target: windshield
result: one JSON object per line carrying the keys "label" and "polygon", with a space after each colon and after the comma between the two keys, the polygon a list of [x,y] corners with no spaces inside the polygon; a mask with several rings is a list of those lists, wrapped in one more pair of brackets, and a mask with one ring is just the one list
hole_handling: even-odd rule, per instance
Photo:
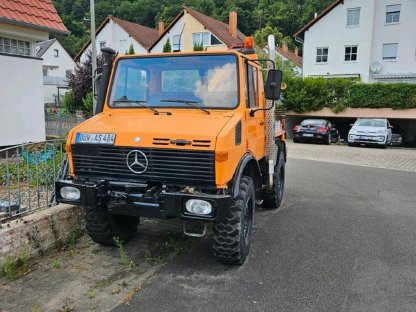
{"label": "windshield", "polygon": [[309,119],[311,120],[305,120],[301,122],[301,126],[325,126],[326,122],[325,120],[315,120]]}
{"label": "windshield", "polygon": [[109,106],[114,107],[163,107],[212,108],[235,108],[238,103],[238,86],[236,57],[232,55],[199,55],[197,56],[178,56],[156,57],[122,59],[118,62],[109,99]]}
{"label": "windshield", "polygon": [[358,119],[355,124],[355,126],[359,126],[376,127],[386,127],[386,120],[384,119]]}

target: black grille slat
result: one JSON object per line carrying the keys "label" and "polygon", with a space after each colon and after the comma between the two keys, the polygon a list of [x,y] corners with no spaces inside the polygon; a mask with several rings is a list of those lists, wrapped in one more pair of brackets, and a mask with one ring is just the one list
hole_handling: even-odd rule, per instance
{"label": "black grille slat", "polygon": [[[161,149],[104,146],[94,145],[72,145],[72,156],[74,167],[74,172],[77,177],[100,179],[122,179],[128,181],[152,181],[164,183],[173,183],[181,185],[188,185],[191,183],[198,185],[215,185],[215,172],[214,167],[215,161],[214,152],[191,151],[187,150]],[[148,169],[143,174],[136,174],[130,171],[126,164],[126,158],[128,153],[135,149],[139,150],[147,156],[149,163]]]}

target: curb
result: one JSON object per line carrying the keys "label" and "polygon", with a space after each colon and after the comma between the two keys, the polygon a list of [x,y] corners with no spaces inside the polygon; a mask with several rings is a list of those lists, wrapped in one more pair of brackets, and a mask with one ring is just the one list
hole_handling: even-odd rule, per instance
{"label": "curb", "polygon": [[55,206],[9,222],[2,225],[0,229],[0,261],[9,258],[17,259],[23,253],[28,253],[29,257],[39,256],[52,249],[63,245],[70,239],[76,239],[82,234],[85,228],[83,220],[83,211],[81,207],[65,204],[60,204]]}

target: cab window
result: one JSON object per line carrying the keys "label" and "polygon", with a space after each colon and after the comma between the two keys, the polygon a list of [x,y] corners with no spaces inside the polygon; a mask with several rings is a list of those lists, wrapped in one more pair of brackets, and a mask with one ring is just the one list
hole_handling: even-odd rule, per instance
{"label": "cab window", "polygon": [[245,72],[246,80],[246,87],[245,91],[246,99],[246,107],[249,108],[254,108],[258,107],[258,93],[257,72],[257,68],[252,66],[248,64],[247,63],[245,67],[246,69],[246,74]]}

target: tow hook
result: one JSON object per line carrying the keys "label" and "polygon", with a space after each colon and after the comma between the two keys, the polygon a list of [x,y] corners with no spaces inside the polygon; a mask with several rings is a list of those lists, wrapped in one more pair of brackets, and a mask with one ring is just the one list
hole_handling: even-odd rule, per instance
{"label": "tow hook", "polygon": [[183,220],[183,233],[188,236],[193,237],[199,237],[197,238],[203,237],[206,235],[207,231],[208,222],[198,221]]}

